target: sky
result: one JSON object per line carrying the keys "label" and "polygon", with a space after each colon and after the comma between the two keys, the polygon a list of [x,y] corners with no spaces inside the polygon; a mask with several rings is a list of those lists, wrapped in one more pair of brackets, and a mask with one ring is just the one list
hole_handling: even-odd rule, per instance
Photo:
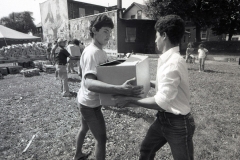
{"label": "sky", "polygon": [[[45,2],[47,0],[0,0],[0,18],[7,16],[11,13],[14,12],[19,12],[28,11],[33,12],[34,23],[37,24],[41,22],[41,17],[40,12],[39,3]],[[117,5],[117,0],[76,0],[78,1],[104,6],[110,6]],[[144,0],[122,0],[122,6],[123,8],[127,8],[134,2],[141,3],[139,4],[144,4]]]}

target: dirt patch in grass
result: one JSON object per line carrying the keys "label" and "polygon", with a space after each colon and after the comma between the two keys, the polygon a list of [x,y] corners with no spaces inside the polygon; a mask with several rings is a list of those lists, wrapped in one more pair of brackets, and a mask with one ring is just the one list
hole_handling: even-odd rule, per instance
{"label": "dirt patch in grass", "polygon": [[[60,91],[60,82],[56,81],[53,74],[46,74],[41,72],[40,76],[25,78],[21,75],[9,75],[0,80],[0,118],[1,122],[0,129],[0,159],[37,160],[67,160],[72,159],[75,151],[75,137],[80,126],[79,122],[80,116],[76,103],[76,98],[62,98]],[[196,131],[194,137],[195,159],[217,159],[221,160],[232,159],[238,159],[240,156],[239,152],[240,148],[240,117],[239,99],[240,85],[239,81],[240,73],[240,67],[235,63],[206,62],[206,72],[198,73],[198,65],[189,64],[189,72],[191,95],[191,104],[196,124]],[[103,111],[107,126],[107,160],[133,160],[138,159],[139,153],[139,147],[144,137],[149,126],[154,120],[156,111],[139,108],[131,109],[120,109],[113,107],[103,107]],[[156,159],[173,159],[168,145],[166,145],[156,154]],[[92,135],[88,133],[84,143],[83,152],[94,151],[94,141]],[[76,74],[70,74],[70,91],[77,92],[80,86],[79,79]],[[157,60],[156,58],[150,58],[151,79],[155,79]],[[28,149],[25,153],[22,153],[33,135],[36,135]],[[154,95],[155,91],[151,89],[149,96]],[[91,154],[90,159],[95,158]]]}

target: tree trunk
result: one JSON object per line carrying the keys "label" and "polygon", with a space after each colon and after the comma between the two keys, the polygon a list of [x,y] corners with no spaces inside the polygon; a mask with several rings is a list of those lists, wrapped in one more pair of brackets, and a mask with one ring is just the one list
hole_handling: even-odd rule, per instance
{"label": "tree trunk", "polygon": [[197,24],[196,25],[196,42],[201,42],[201,26]]}
{"label": "tree trunk", "polygon": [[233,35],[231,31],[229,33],[228,41],[231,41],[232,39],[232,37]]}
{"label": "tree trunk", "polygon": [[236,24],[237,24],[236,21],[235,19],[235,21],[231,21],[231,25],[229,31],[228,35],[229,33],[228,41],[231,41],[232,39],[232,38]]}

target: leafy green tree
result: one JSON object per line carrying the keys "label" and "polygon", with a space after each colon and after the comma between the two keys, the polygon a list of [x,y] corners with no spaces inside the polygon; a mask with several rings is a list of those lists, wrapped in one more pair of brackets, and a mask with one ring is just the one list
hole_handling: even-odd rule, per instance
{"label": "leafy green tree", "polygon": [[145,12],[147,16],[153,19],[157,19],[159,16],[163,16],[171,14],[175,14],[180,16],[184,19],[187,18],[191,19],[192,23],[195,25],[196,29],[196,41],[199,42],[201,41],[201,35],[200,37],[201,29],[204,28],[211,26],[212,22],[212,20],[217,13],[216,7],[217,8],[218,8],[217,1],[215,0],[149,0],[147,3],[146,1],[147,9]]}
{"label": "leafy green tree", "polygon": [[0,19],[0,23],[5,26],[12,29],[16,30],[20,32],[27,33],[31,32],[34,33],[36,32],[36,27],[33,21],[35,19],[32,16],[32,12],[25,11],[23,12],[14,12],[10,14],[9,15],[8,17],[4,17]]}
{"label": "leafy green tree", "polygon": [[219,1],[218,2],[218,15],[217,15],[215,20],[214,21],[212,29],[215,34],[219,35],[224,34],[229,34],[228,41],[231,41],[233,35],[235,34],[239,34],[240,32],[240,0],[221,0]]}

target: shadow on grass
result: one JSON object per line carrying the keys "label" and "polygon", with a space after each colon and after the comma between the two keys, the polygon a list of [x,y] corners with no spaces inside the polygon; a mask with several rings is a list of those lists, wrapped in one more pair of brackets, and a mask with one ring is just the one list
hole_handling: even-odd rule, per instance
{"label": "shadow on grass", "polygon": [[[223,72],[211,70],[206,70],[203,72],[210,73],[219,73],[224,74],[228,72]],[[188,68],[188,70],[197,71],[198,73],[199,69],[193,68],[192,68]]]}
{"label": "shadow on grass", "polygon": [[77,97],[77,93],[75,92],[70,92],[72,96],[72,97],[76,98]]}
{"label": "shadow on grass", "polygon": [[155,116],[151,116],[147,114],[141,113],[137,113],[130,110],[126,108],[124,109],[119,109],[107,106],[105,106],[103,107],[107,110],[115,111],[114,112],[130,116],[136,118],[141,118],[145,120],[147,122],[151,124],[155,120]]}
{"label": "shadow on grass", "polygon": [[206,70],[203,72],[210,73],[218,73],[225,74],[227,72],[222,72],[211,70]]}

